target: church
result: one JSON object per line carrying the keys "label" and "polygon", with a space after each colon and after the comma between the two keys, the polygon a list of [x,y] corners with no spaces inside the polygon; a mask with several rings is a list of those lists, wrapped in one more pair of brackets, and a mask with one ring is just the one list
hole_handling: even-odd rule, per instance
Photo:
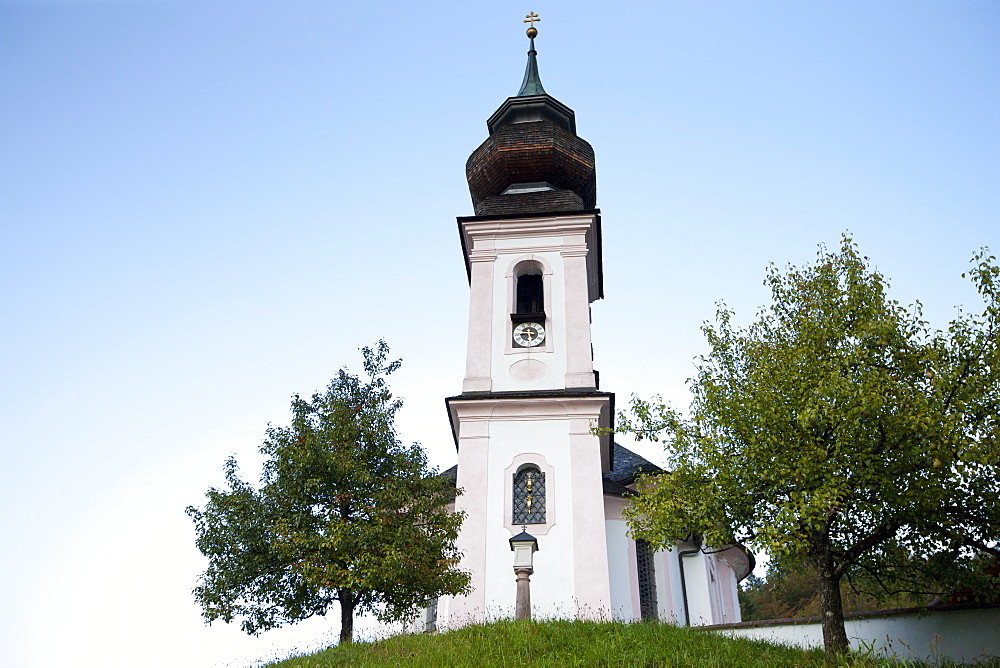
{"label": "church", "polygon": [[519,93],[505,100],[487,121],[489,136],[469,157],[465,169],[475,214],[456,219],[470,290],[466,371],[461,394],[445,399],[457,451],[457,465],[445,472],[462,491],[454,507],[467,515],[456,545],[464,556],[460,567],[471,574],[471,594],[434,600],[418,622],[426,631],[513,616],[516,590],[512,538],[533,540],[530,597],[532,616],[632,621],[655,619],[682,625],[704,625],[741,621],[736,584],[753,569],[753,557],[740,546],[713,550],[693,538],[667,551],[653,552],[644,541],[631,539],[621,511],[631,502],[637,476],[660,469],[593,428],[612,429],[616,395],[601,389],[593,363],[590,303],[603,298],[602,215],[596,204],[595,154],[590,144],[576,134],[575,111],[545,92],[540,79],[535,44],[537,15],[528,14],[528,61]]}

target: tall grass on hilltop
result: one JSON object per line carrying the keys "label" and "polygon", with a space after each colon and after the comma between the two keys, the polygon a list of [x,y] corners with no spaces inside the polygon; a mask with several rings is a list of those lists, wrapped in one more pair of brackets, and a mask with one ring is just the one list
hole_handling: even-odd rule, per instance
{"label": "tall grass on hilltop", "polygon": [[654,623],[627,624],[561,620],[541,622],[518,622],[502,620],[483,625],[477,625],[439,634],[404,635],[373,642],[333,647],[311,655],[295,657],[271,665],[275,668],[320,668],[328,666],[408,666],[425,667],[480,666],[691,666],[751,668],[841,666],[847,667],[912,666],[920,664],[890,662],[862,656],[848,655],[830,663],[821,649],[809,651],[750,640],[729,638],[707,631]]}

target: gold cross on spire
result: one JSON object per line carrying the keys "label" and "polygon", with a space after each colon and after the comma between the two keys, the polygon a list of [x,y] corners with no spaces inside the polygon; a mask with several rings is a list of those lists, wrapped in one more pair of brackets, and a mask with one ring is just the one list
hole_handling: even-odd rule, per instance
{"label": "gold cross on spire", "polygon": [[532,12],[526,15],[526,19],[522,22],[529,23],[531,28],[534,28],[534,22],[540,21],[540,18],[538,18],[538,15]]}

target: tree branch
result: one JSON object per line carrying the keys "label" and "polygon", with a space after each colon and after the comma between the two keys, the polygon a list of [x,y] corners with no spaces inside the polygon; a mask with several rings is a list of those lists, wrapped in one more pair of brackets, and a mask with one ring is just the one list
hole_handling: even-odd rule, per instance
{"label": "tree branch", "polygon": [[835,567],[835,573],[840,576],[846,571],[848,566],[856,562],[860,556],[869,550],[892,537],[904,523],[898,523],[894,522],[880,527],[863,539],[844,552],[839,564]]}

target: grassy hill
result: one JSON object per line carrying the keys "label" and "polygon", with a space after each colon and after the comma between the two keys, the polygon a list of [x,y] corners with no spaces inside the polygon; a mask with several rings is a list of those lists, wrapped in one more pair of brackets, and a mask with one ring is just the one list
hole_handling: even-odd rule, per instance
{"label": "grassy hill", "polygon": [[311,655],[295,657],[270,665],[282,668],[316,668],[330,666],[423,666],[432,667],[469,666],[708,666],[712,667],[857,666],[901,665],[852,656],[831,664],[825,662],[822,650],[805,651],[758,642],[726,638],[711,632],[660,624],[631,624],[572,621],[518,622],[503,620],[480,626],[472,626],[445,633],[398,636],[375,642],[333,647]]}

